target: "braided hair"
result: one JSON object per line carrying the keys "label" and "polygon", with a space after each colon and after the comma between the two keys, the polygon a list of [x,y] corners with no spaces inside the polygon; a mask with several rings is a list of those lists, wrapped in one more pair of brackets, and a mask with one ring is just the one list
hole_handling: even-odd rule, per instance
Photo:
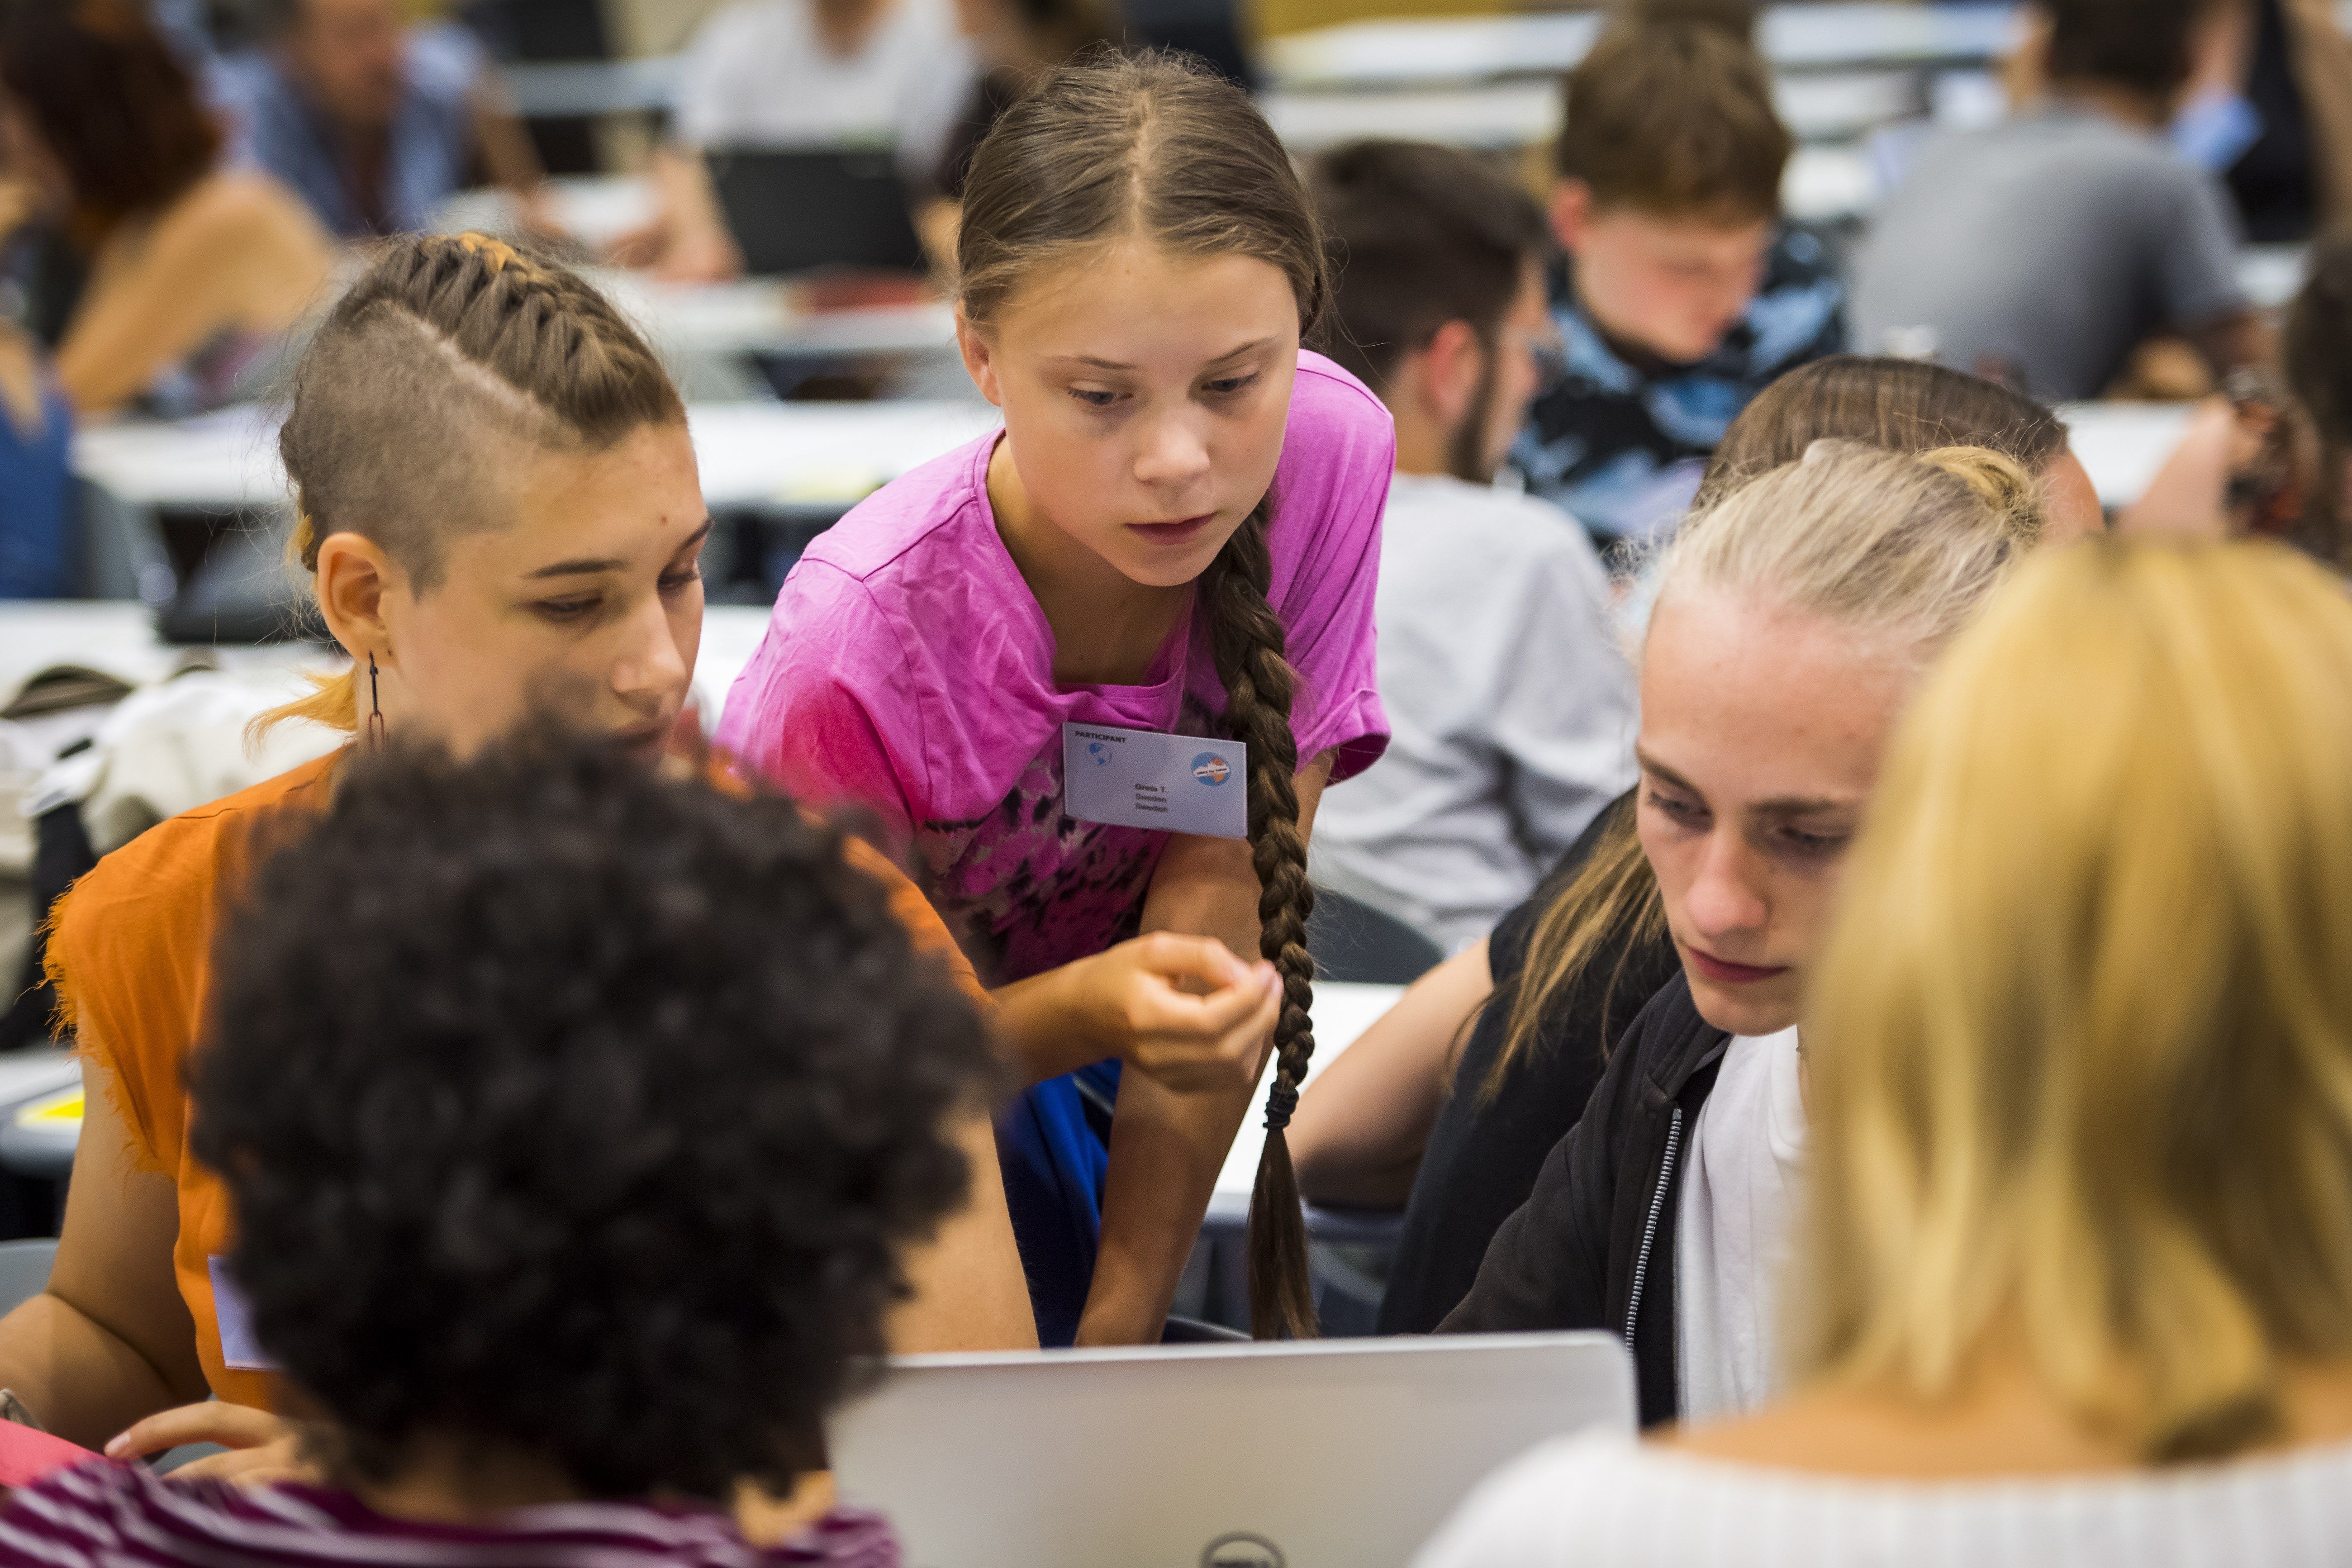
{"label": "braided hair", "polygon": [[[634,327],[595,289],[567,268],[478,234],[404,238],[390,244],[322,324],[297,366],[278,447],[293,489],[297,515],[290,552],[306,572],[316,574],[320,541],[337,531],[353,531],[380,543],[422,592],[438,584],[450,534],[499,527],[498,466],[513,440],[541,450],[602,451],[644,426],[684,424],[685,406],[657,358]],[[298,717],[349,731],[356,726],[355,677],[346,673],[257,721],[257,728]]]}
{"label": "braided hair", "polygon": [[[1308,194],[1278,139],[1244,90],[1177,56],[1096,51],[1045,74],[1003,116],[975,153],[964,194],[958,247],[958,292],[968,320],[986,324],[1024,281],[1077,249],[1138,233],[1186,255],[1246,255],[1277,266],[1290,281],[1305,341],[1320,321],[1330,288],[1321,231]],[[1253,1328],[1260,1338],[1309,1336],[1315,1330],[1302,1214],[1284,1132],[1312,1056],[1312,963],[1304,942],[1312,900],[1295,781],[1299,759],[1289,715],[1298,677],[1286,657],[1284,627],[1268,602],[1274,497],[1262,498],[1197,582],[1195,592],[1225,698],[1224,726],[1248,748],[1248,835],[1259,882],[1260,954],[1276,967],[1284,988],[1266,1115],[1267,1134],[1249,1217]]]}

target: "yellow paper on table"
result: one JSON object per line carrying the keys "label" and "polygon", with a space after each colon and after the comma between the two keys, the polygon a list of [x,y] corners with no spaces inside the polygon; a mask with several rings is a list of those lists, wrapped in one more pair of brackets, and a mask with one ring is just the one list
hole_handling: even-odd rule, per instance
{"label": "yellow paper on table", "polygon": [[85,1110],[85,1095],[82,1088],[75,1087],[34,1100],[17,1110],[16,1120],[18,1125],[28,1128],[58,1128],[69,1123],[78,1124],[82,1121]]}

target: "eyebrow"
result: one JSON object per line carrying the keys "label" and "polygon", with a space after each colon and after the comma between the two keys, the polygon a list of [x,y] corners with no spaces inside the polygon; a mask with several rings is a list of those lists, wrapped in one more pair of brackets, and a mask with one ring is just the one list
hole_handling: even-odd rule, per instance
{"label": "eyebrow", "polygon": [[[1133,364],[1111,361],[1090,355],[1056,356],[1066,362],[1085,364],[1108,371],[1125,372],[1140,368]],[[1236,359],[1265,346],[1274,341],[1271,337],[1265,337],[1244,343],[1205,362],[1211,365],[1219,364]]]}
{"label": "eyebrow", "polygon": [[[1754,803],[1748,809],[1750,815],[1781,817],[1802,816],[1853,808],[1857,803],[1823,797],[1790,797],[1774,798]],[[1635,753],[1637,762],[1643,770],[1655,774],[1669,784],[1704,797],[1704,793],[1672,769],[1661,763],[1637,744]]]}
{"label": "eyebrow", "polygon": [[[623,570],[629,563],[618,558],[576,558],[551,563],[525,574],[526,579],[532,580],[563,576],[597,574]],[[699,527],[672,552],[681,552],[690,548],[698,548],[710,535],[715,521],[707,515]]]}

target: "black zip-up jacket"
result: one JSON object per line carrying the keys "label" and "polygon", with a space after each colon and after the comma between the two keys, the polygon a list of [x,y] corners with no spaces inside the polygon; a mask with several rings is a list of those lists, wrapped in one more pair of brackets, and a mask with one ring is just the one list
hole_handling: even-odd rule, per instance
{"label": "black zip-up jacket", "polygon": [[1645,1426],[1675,1418],[1679,1411],[1675,1277],[1677,1175],[1702,1105],[1713,1088],[1729,1037],[1697,1014],[1685,976],[1678,974],[1646,1005],[1627,1029],[1580,1121],[1550,1152],[1527,1203],[1504,1222],[1486,1252],[1470,1293],[1440,1324],[1440,1332],[1490,1332],[1604,1328],[1623,1337],[1635,1358],[1641,1420]]}

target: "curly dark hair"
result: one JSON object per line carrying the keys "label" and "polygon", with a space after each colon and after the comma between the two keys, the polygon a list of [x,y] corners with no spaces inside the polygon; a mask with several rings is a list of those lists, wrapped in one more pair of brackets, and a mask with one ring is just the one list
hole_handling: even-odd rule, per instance
{"label": "curly dark hair", "polygon": [[328,812],[266,855],[219,942],[210,1025],[191,1072],[196,1154],[226,1178],[240,1237],[231,1264],[261,1343],[332,1419],[331,1458],[367,1479],[396,1475],[420,1436],[544,1457],[593,1498],[727,1497],[741,1478],[781,1488],[815,1459],[822,1416],[883,1348],[883,1310],[906,1290],[898,1256],[961,1202],[970,1173],[947,1124],[984,1092],[992,1057],[979,1011],[908,938],[876,879],[845,862],[841,838],[779,798],[733,798],[698,783],[666,782],[606,749],[542,736],[464,761],[416,753],[349,763]]}

